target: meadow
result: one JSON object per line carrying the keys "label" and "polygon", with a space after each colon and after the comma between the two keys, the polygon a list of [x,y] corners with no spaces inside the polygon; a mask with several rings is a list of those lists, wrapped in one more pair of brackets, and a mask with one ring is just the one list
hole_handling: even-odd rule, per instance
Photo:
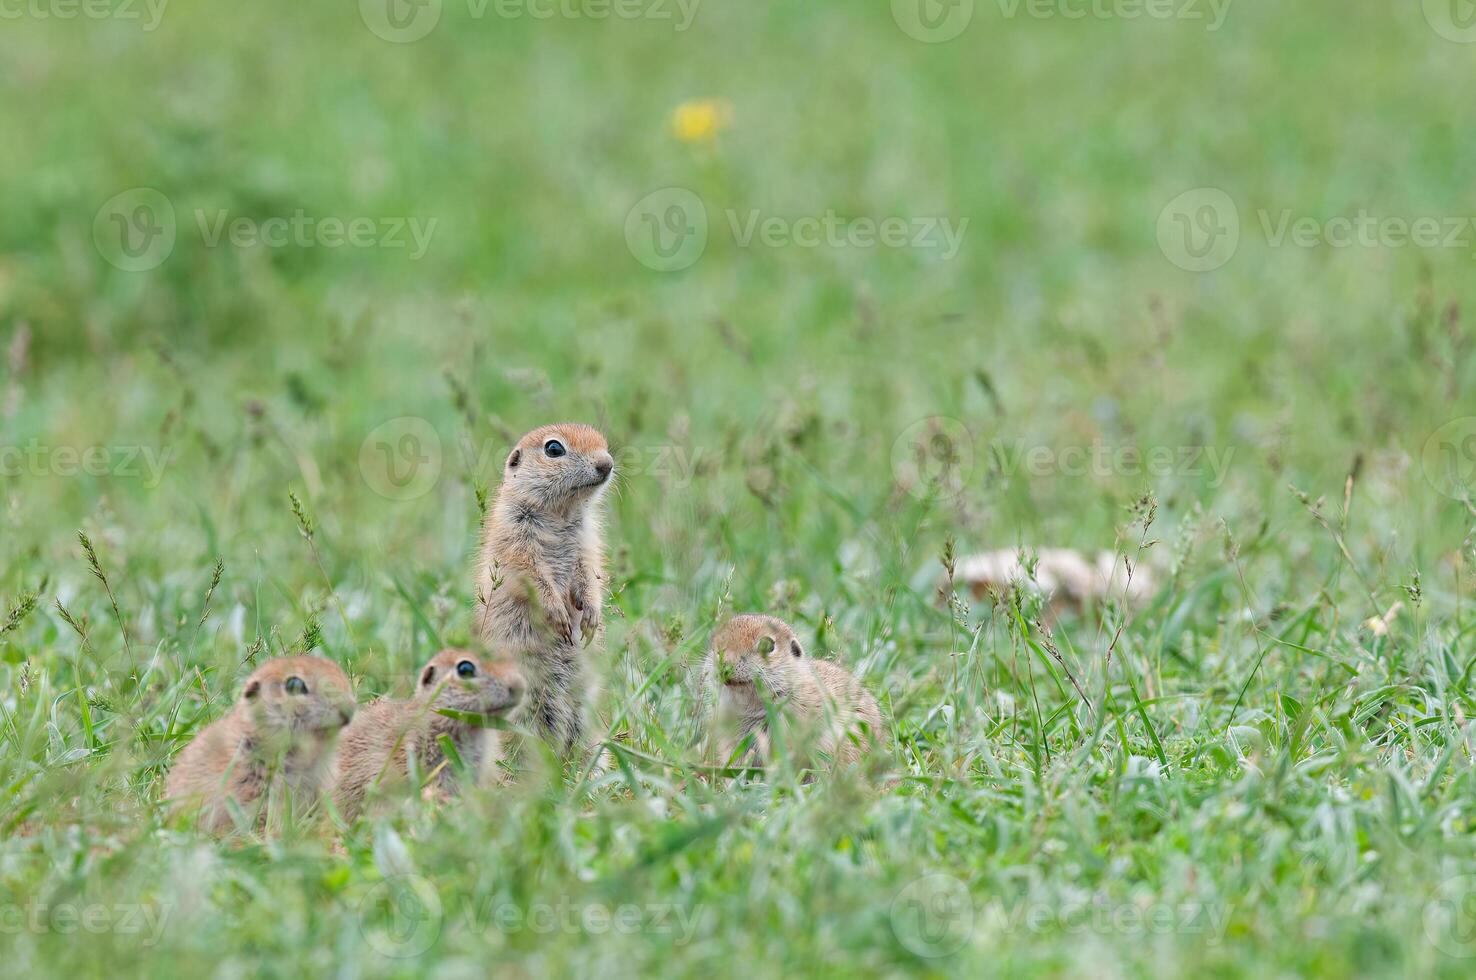
{"label": "meadow", "polygon": [[[216,4],[26,0],[0,7],[0,949],[13,976],[772,976],[1469,976],[1476,959],[1476,649],[1471,601],[1476,476],[1474,143],[1476,42],[1461,3],[1210,0],[455,0]],[[588,421],[610,436],[619,472],[605,503],[611,582],[598,714],[615,765],[540,773],[440,808],[421,799],[332,833],[311,826],[223,843],[198,834],[159,803],[170,761],[265,657],[313,649],[346,667],[362,699],[408,692],[413,671],[441,646],[470,642],[473,552],[483,509],[514,439],[537,424]],[[847,664],[883,702],[889,744],[853,770],[809,781],[789,768],[740,779],[702,768],[707,640],[724,615],[761,608],[793,621],[814,651]],[[1104,549],[1154,575],[1149,598],[1054,612],[1031,590],[940,595],[949,565],[981,549]]]}

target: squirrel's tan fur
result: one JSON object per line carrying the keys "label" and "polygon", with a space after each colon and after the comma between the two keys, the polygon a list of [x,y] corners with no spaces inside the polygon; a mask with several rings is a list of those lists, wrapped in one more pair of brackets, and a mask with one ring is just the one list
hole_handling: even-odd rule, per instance
{"label": "squirrel's tan fur", "polygon": [[260,828],[266,821],[267,802],[288,795],[295,814],[307,811],[326,787],[331,775],[333,751],[340,731],[356,710],[352,684],[340,667],[323,657],[280,657],[265,662],[249,677],[231,711],[202,730],[178,756],[167,780],[166,797],[177,811],[198,809],[201,828],[213,833],[227,833],[234,825],[230,802],[234,801],[249,822]]}
{"label": "squirrel's tan fur", "polygon": [[[749,614],[735,617],[715,632],[706,664],[706,675],[718,693],[714,724],[720,764],[751,762],[762,766],[772,761],[774,734],[769,727],[769,705],[773,706],[790,752],[805,765],[813,761],[809,750],[816,749],[836,764],[847,765],[860,759],[864,750],[884,737],[878,701],[846,670],[834,662],[809,658],[790,625],[772,616]],[[732,758],[744,741],[751,738],[750,750],[741,760]]]}
{"label": "squirrel's tan fur", "polygon": [[456,775],[447,759],[440,739],[447,738],[473,777],[497,762],[497,732],[469,718],[449,717],[438,712],[444,710],[485,717],[504,716],[520,702],[525,685],[516,665],[449,648],[440,652],[418,671],[415,698],[408,700],[378,699],[362,708],[340,739],[333,790],[335,804],[344,818],[351,821],[359,815],[370,789],[404,779],[412,757],[422,778],[433,776],[437,793],[447,797],[457,791]]}
{"label": "squirrel's tan fur", "polygon": [[598,507],[613,472],[613,460],[603,434],[584,424],[562,424],[541,427],[523,437],[506,460],[503,480],[485,521],[476,577],[476,632],[487,648],[516,654],[528,684],[528,696],[518,715],[559,751],[567,752],[583,745],[586,706],[591,694],[585,651],[601,637],[604,594],[602,537]]}

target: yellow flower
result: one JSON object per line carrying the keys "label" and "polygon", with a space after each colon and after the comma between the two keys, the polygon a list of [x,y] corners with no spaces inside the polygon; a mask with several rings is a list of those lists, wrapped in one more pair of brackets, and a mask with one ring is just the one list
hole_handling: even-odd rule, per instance
{"label": "yellow flower", "polygon": [[671,119],[672,132],[681,142],[694,143],[710,141],[731,123],[732,113],[731,105],[725,100],[709,99],[698,99],[683,103],[674,110]]}

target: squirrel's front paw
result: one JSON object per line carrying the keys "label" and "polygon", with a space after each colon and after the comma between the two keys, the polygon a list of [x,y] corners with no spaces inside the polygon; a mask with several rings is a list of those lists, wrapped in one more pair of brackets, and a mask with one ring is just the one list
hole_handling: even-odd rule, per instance
{"label": "squirrel's front paw", "polygon": [[569,602],[573,617],[577,618],[583,645],[588,647],[596,637],[602,621],[600,602],[586,602],[581,590],[572,587],[569,594]]}
{"label": "squirrel's front paw", "polygon": [[580,612],[579,622],[582,640],[586,648],[594,641],[602,624],[602,617],[599,605],[588,602]]}
{"label": "squirrel's front paw", "polygon": [[569,643],[573,643],[574,617],[572,611],[567,607],[560,604],[553,604],[546,608],[547,621],[555,636],[562,641]]}
{"label": "squirrel's front paw", "polygon": [[566,601],[562,601],[556,591],[550,590],[540,595],[540,601],[546,625],[556,638],[565,642],[572,642],[574,623],[574,616]]}

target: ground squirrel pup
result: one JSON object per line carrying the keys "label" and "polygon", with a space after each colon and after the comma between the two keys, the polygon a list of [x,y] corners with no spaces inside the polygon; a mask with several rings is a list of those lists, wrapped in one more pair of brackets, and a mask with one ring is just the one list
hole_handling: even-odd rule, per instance
{"label": "ground squirrel pup", "polygon": [[234,825],[230,805],[232,799],[258,828],[264,824],[268,802],[288,792],[298,813],[312,804],[328,782],[336,736],[354,715],[355,699],[350,679],[335,663],[321,657],[305,656],[270,659],[251,674],[231,711],[201,731],[176,759],[167,782],[166,797],[178,811],[199,808],[201,827],[212,833],[227,833]]}
{"label": "ground squirrel pup", "polygon": [[523,437],[506,460],[503,482],[486,519],[477,572],[476,634],[490,648],[517,653],[528,684],[528,698],[519,714],[559,751],[567,752],[583,744],[588,681],[581,645],[591,645],[601,632],[603,596],[603,551],[597,506],[615,467],[605,439],[596,429],[578,423],[544,426]]}
{"label": "ground squirrel pup", "polygon": [[714,727],[722,764],[728,764],[741,742],[752,734],[752,749],[746,760],[762,765],[770,761],[771,742],[765,698],[773,701],[789,747],[802,760],[812,745],[838,764],[849,765],[884,734],[877,700],[846,670],[834,662],[809,658],[789,625],[773,616],[740,614],[715,632],[706,672],[719,693]]}
{"label": "ground squirrel pup", "polygon": [[502,716],[515,707],[523,696],[524,682],[514,664],[492,661],[463,650],[449,649],[437,653],[419,672],[415,699],[407,700],[378,699],[362,708],[340,739],[333,796],[340,813],[350,822],[358,816],[370,787],[407,775],[412,754],[421,776],[435,775],[436,790],[445,797],[456,792],[456,774],[448,764],[440,738],[447,737],[471,774],[496,763],[497,732],[468,719],[448,717],[437,712],[442,709],[479,716]]}

